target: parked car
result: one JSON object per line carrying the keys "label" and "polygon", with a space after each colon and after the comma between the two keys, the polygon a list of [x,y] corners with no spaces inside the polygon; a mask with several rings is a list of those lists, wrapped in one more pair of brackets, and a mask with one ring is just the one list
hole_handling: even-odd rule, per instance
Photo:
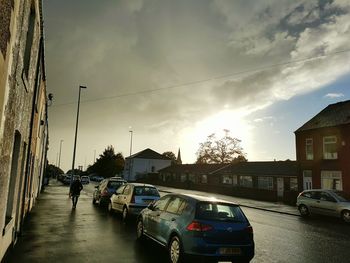
{"label": "parked car", "polygon": [[254,257],[254,248],[253,229],[240,207],[234,203],[209,197],[179,194],[168,194],[159,199],[157,202],[151,204],[141,212],[137,220],[137,239],[142,240],[146,237],[156,241],[168,249],[170,262],[176,263],[182,260],[185,255],[199,256],[203,256],[217,261],[248,262]]}
{"label": "parked car", "polygon": [[350,201],[340,195],[341,193],[337,191],[331,190],[315,189],[310,190],[305,190],[298,195],[297,200],[297,206],[301,216],[305,217],[311,214],[318,214],[342,218],[345,222],[350,223]]}
{"label": "parked car", "polygon": [[70,185],[71,181],[71,175],[65,175],[63,178],[62,183],[66,185]]}
{"label": "parked car", "polygon": [[100,185],[95,186],[95,189],[93,193],[93,201],[92,199],[93,204],[99,203],[101,206],[105,206],[110,202],[110,198],[112,195],[118,188],[126,183],[126,181],[122,179],[108,178],[103,180],[98,184]]}
{"label": "parked car", "polygon": [[90,183],[90,179],[89,176],[81,176],[81,183],[84,184],[89,184]]}
{"label": "parked car", "polygon": [[122,213],[123,220],[126,220],[129,215],[137,215],[152,202],[159,199],[160,197],[159,193],[156,187],[152,185],[148,184],[136,183],[129,183],[119,188],[111,197],[108,206],[108,210],[111,212],[116,211]]}

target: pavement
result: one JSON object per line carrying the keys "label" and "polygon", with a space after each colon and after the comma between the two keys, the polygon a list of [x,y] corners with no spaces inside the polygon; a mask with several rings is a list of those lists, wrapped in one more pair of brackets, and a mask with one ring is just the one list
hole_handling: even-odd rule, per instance
{"label": "pavement", "polygon": [[[290,215],[295,216],[300,216],[299,212],[295,206],[291,206],[280,202],[271,202],[261,201],[249,199],[238,197],[224,195],[213,193],[209,193],[209,195],[221,199],[234,202],[238,204],[242,207],[246,207],[271,212]],[[168,193],[174,193],[193,194],[205,196],[209,196],[207,192],[196,191],[183,189],[171,188],[163,186],[156,186],[161,192]]]}
{"label": "pavement", "polygon": [[[25,220],[22,233],[14,247],[9,250],[6,256],[2,259],[1,263],[19,263],[24,262],[28,263],[45,262],[98,262],[109,261],[114,262],[116,255],[120,255],[120,251],[123,251],[124,259],[119,262],[155,262],[153,257],[146,260],[149,254],[135,246],[135,235],[134,227],[127,228],[115,217],[108,216],[105,211],[92,205],[91,200],[91,193],[83,191],[79,199],[77,209],[71,209],[71,201],[68,197],[68,187],[64,186],[59,182],[53,180],[43,191],[38,198],[35,206]],[[247,207],[275,213],[286,214],[294,216],[300,216],[296,208],[280,203],[265,202],[209,193],[214,197],[238,203],[243,207]],[[208,196],[208,193],[197,191],[193,191],[159,186],[159,189],[163,194],[171,192],[180,193],[188,193]],[[116,250],[116,245],[121,248]],[[101,243],[99,240],[106,241]]]}

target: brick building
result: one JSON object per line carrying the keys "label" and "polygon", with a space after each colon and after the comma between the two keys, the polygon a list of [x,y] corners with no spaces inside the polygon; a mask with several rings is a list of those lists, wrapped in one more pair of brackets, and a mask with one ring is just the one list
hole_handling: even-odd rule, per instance
{"label": "brick building", "polygon": [[305,189],[315,188],[334,189],[343,191],[350,197],[350,100],[329,105],[297,130],[295,131],[296,141],[296,149],[297,159],[300,167],[299,180],[303,183],[299,184],[300,190]]}
{"label": "brick building", "polygon": [[1,0],[0,5],[0,225],[1,229],[0,242],[0,261],[9,247],[16,242],[18,234],[21,230],[23,220],[34,204],[41,188],[45,164],[48,139],[47,108],[47,100],[45,78],[44,51],[42,17],[42,8],[40,0]]}

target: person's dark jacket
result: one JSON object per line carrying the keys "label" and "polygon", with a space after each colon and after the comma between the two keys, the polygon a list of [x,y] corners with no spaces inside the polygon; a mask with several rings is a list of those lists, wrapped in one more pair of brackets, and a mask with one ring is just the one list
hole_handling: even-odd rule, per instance
{"label": "person's dark jacket", "polygon": [[72,183],[72,184],[70,188],[70,193],[72,196],[76,195],[80,195],[80,192],[83,188],[83,186],[81,182],[79,181],[81,180],[74,180]]}

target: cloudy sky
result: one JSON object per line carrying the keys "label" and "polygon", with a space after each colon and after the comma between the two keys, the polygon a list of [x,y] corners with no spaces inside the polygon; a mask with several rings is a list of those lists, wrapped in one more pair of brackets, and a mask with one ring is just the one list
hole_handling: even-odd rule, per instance
{"label": "cloudy sky", "polygon": [[49,108],[50,143],[49,162],[57,165],[60,143],[62,139],[61,167],[65,170],[71,168],[79,85],[87,86],[86,91],[82,89],[77,150],[76,165],[88,166],[110,144],[127,158],[130,150],[130,126],[133,132],[133,153],[148,148],[160,152],[181,150],[184,163],[194,163],[199,144],[211,133],[229,129],[232,136],[242,139],[242,145],[249,161],[295,159],[295,144],[294,131],[329,104],[350,99],[350,3],[346,0],[327,1],[261,0],[175,0],[79,0],[47,0],[43,2],[46,43],[47,91],[54,94],[54,102]]}

